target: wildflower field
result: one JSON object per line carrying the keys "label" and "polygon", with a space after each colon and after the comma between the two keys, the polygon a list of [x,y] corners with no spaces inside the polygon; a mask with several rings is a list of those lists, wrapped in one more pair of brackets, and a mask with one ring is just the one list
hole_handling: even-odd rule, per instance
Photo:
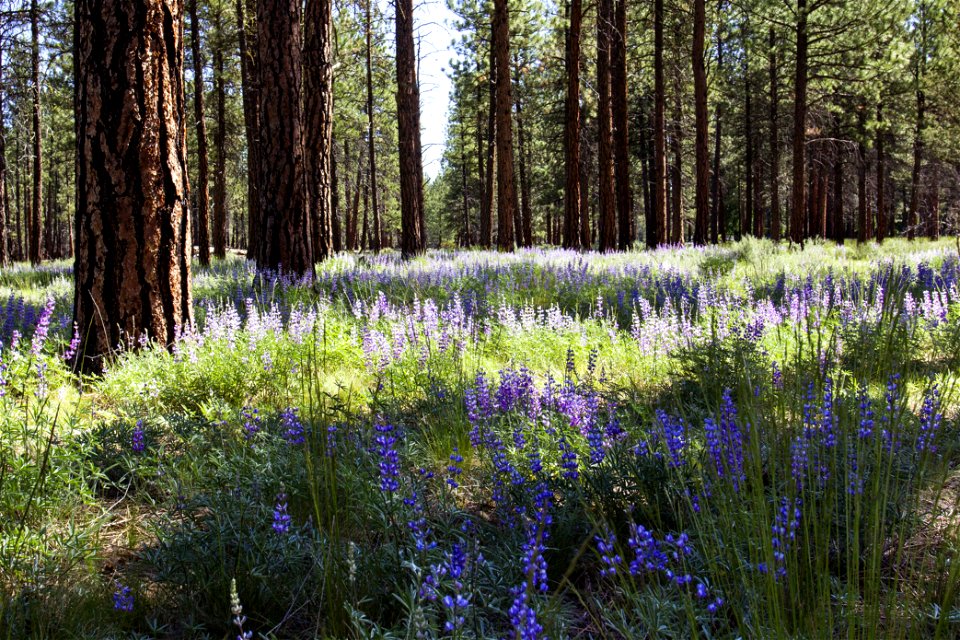
{"label": "wildflower field", "polygon": [[749,240],[734,245],[603,255],[562,251],[438,252],[404,263],[396,255],[340,256],[320,265],[313,283],[274,278],[254,287],[255,267],[237,258],[194,270],[195,326],[181,328],[175,345],[123,344],[101,378],[73,375],[72,274],[68,264],[0,271],[0,638],[952,638],[960,635],[960,397],[960,261],[953,243],[890,241],[881,247],[811,243],[805,250]]}

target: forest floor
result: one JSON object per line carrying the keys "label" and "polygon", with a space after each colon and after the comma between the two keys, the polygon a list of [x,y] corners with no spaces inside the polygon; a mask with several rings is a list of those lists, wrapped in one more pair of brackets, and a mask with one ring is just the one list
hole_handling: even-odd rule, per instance
{"label": "forest floor", "polygon": [[8,638],[509,638],[952,638],[960,634],[960,394],[960,258],[953,243],[891,241],[881,247],[812,243],[802,250],[764,241],[600,255],[556,250],[435,252],[405,263],[397,255],[339,256],[319,266],[314,284],[279,278],[255,290],[254,267],[237,256],[194,271],[195,322],[169,350],[153,344],[116,352],[102,378],[79,378],[70,371],[72,273],[66,264],[0,269],[0,636]]}

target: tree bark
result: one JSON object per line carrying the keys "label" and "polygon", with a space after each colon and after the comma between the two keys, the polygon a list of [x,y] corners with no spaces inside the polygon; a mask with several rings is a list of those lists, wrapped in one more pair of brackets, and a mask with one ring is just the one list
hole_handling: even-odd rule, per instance
{"label": "tree bark", "polygon": [[516,100],[516,116],[518,136],[518,163],[520,187],[520,201],[519,216],[515,223],[515,230],[517,238],[517,244],[524,247],[532,247],[532,211],[530,199],[531,195],[527,171],[528,147],[525,132],[523,102],[519,89],[520,85],[520,69],[519,62],[515,54],[516,82],[518,90]]}
{"label": "tree bark", "polygon": [[709,190],[710,168],[708,141],[708,93],[705,63],[705,0],[694,0],[693,63],[695,106],[695,216],[694,243],[700,245],[707,244],[709,230]]}
{"label": "tree bark", "polygon": [[749,16],[743,22],[741,38],[744,52],[744,131],[745,153],[745,205],[740,213],[740,236],[743,237],[753,234],[754,197],[755,193],[755,179],[754,174],[756,161],[754,151],[754,133],[752,83],[750,73],[748,45],[749,31]]}
{"label": "tree bark", "polygon": [[911,193],[908,214],[906,222],[907,238],[911,240],[915,239],[918,223],[918,214],[921,197],[921,180],[923,148],[924,148],[923,137],[925,122],[926,101],[924,91],[918,88],[916,92],[916,115],[913,150],[913,161],[911,175]]}
{"label": "tree bark", "polygon": [[654,0],[654,74],[655,78],[654,99],[654,156],[655,186],[654,197],[656,241],[654,246],[667,243],[667,170],[665,120],[665,95],[663,49],[663,33],[664,27],[663,0]]}
{"label": "tree bark", "polygon": [[209,183],[208,148],[204,104],[203,64],[200,41],[200,28],[197,7],[197,0],[189,0],[189,10],[191,25],[191,47],[193,62],[194,88],[194,111],[197,142],[198,163],[197,184],[194,190],[196,208],[196,240],[199,252],[198,257],[201,265],[210,265],[209,218]]}
{"label": "tree bark", "polygon": [[259,237],[260,224],[258,183],[260,171],[259,162],[260,153],[259,134],[259,68],[256,31],[251,29],[248,18],[255,13],[254,0],[236,0],[236,8],[241,69],[242,98],[245,132],[247,147],[247,257],[252,259],[257,257],[256,243]]}
{"label": "tree bark", "polygon": [[940,205],[940,165],[935,163],[931,166],[932,173],[929,191],[929,207],[926,231],[928,238],[932,240],[938,240],[940,236],[940,217],[939,213]]}
{"label": "tree bark", "polygon": [[613,17],[612,0],[598,0],[597,31],[597,82],[598,104],[598,191],[599,209],[597,222],[598,226],[598,250],[603,251],[615,250],[617,245],[615,181],[613,159],[613,129],[611,95],[611,74],[610,70],[612,21]]}
{"label": "tree bark", "polygon": [[[0,115],[0,267],[8,264],[10,260],[10,254],[8,240],[9,204],[7,185],[6,147],[6,132],[4,118]],[[3,43],[0,41],[0,114],[4,112],[4,92],[5,88],[3,75],[5,69],[3,63]]]}
{"label": "tree bark", "polygon": [[866,180],[867,173],[866,136],[866,105],[860,103],[857,114],[858,130],[857,179],[857,241],[861,245],[870,239],[871,233],[869,226]]}
{"label": "tree bark", "polygon": [[41,108],[40,101],[41,95],[39,65],[39,9],[37,0],[31,0],[30,18],[31,22],[31,78],[32,112],[33,160],[33,181],[31,217],[30,259],[31,265],[38,265],[42,259],[41,236],[42,178],[42,153]]}
{"label": "tree bark", "polygon": [[257,21],[260,80],[259,84],[260,126],[260,178],[258,182],[261,221],[257,263],[259,270],[276,270],[313,277],[314,273],[310,220],[307,212],[302,137],[301,88],[301,3],[297,0],[257,0]]}
{"label": "tree bark", "polygon": [[805,146],[806,134],[808,59],[807,0],[797,0],[795,88],[793,136],[792,143],[793,169],[793,179],[791,205],[791,241],[799,243],[803,243],[804,215],[806,208],[806,178],[805,174],[806,162]]}
{"label": "tree bark", "polygon": [[[721,165],[722,119],[722,101],[717,101],[714,112],[715,121],[714,134],[714,151],[713,168],[711,184],[711,241],[716,245],[721,239],[726,240],[726,229],[724,212],[722,204],[721,182],[720,178],[721,172]],[[717,63],[718,73],[722,73],[723,65],[723,42],[721,29],[717,29]]]}
{"label": "tree bark", "polygon": [[512,251],[514,246],[513,222],[519,208],[515,181],[512,124],[512,111],[513,105],[510,66],[510,30],[507,0],[494,0],[493,28],[495,47],[496,79],[496,124],[498,248],[502,251]]}
{"label": "tree bark", "polygon": [[192,322],[190,278],[190,223],[187,211],[186,128],[183,77],[183,0],[78,0],[75,5],[75,89],[77,157],[77,198],[74,320],[83,340],[77,357],[82,371],[101,371],[106,357],[116,345],[136,341],[141,336],[170,346],[179,330]]}
{"label": "tree bark", "polygon": [[885,137],[883,111],[883,104],[879,103],[877,109],[877,130],[876,137],[877,171],[876,181],[877,197],[877,242],[882,243],[887,234],[886,195],[886,168],[885,145]]}
{"label": "tree bark", "polygon": [[629,154],[629,119],[626,45],[627,23],[627,0],[616,0],[614,27],[611,32],[611,76],[612,110],[614,138],[614,165],[618,234],[618,249],[623,250],[629,249],[635,235],[630,155]]}
{"label": "tree bark", "polygon": [[565,135],[564,139],[565,147],[564,229],[563,246],[570,249],[577,249],[581,247],[580,238],[581,197],[580,186],[580,133],[581,123],[580,100],[580,56],[582,13],[582,0],[570,0],[570,20],[566,45],[566,65]]}
{"label": "tree bark", "polygon": [[214,28],[218,36],[213,51],[214,78],[217,125],[214,142],[216,153],[214,172],[214,186],[213,237],[214,255],[219,259],[225,259],[229,226],[226,204],[226,100],[224,59],[221,14],[216,10]]}
{"label": "tree bark", "polygon": [[398,133],[400,162],[401,220],[401,252],[405,259],[425,252],[424,206],[422,174],[422,154],[420,136],[420,107],[416,63],[416,51],[414,41],[413,0],[396,0],[395,25],[396,47]]}
{"label": "tree bark", "polygon": [[779,72],[778,67],[776,33],[772,26],[769,31],[769,72],[770,76],[769,133],[770,157],[770,196],[771,200],[770,215],[770,237],[775,242],[779,242],[781,238],[781,223],[780,184],[779,185],[780,169],[779,109]]}
{"label": "tree bark", "polygon": [[[307,184],[307,205],[311,215],[312,242],[315,260],[324,260],[334,254],[332,214],[332,180],[331,163],[333,122],[332,0],[307,0],[306,5],[304,44],[304,108],[306,120],[304,131],[304,155]],[[372,112],[369,122],[372,128]]]}
{"label": "tree bark", "polygon": [[670,241],[672,245],[683,246],[684,242],[684,220],[682,182],[682,142],[683,136],[682,115],[682,84],[679,71],[679,67],[675,67],[676,71],[674,86],[674,102],[672,130],[670,138],[670,146],[673,159],[670,169],[672,207],[671,205],[672,220],[670,226]]}
{"label": "tree bark", "polygon": [[365,25],[366,55],[366,71],[367,99],[366,106],[368,125],[368,156],[370,176],[369,180],[372,205],[372,240],[369,247],[375,252],[379,252],[381,248],[382,234],[382,225],[379,210],[379,195],[376,156],[376,133],[374,117],[374,107],[372,69],[372,24],[373,20],[371,0],[366,0],[366,21]]}

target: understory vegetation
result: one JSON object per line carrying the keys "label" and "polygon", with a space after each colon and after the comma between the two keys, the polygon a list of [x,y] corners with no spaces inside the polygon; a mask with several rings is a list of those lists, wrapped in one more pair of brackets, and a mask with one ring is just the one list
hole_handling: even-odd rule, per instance
{"label": "understory vegetation", "polygon": [[194,322],[169,349],[129,337],[100,377],[79,377],[69,369],[79,339],[71,326],[72,270],[63,263],[0,270],[0,636],[26,638],[952,638],[960,632],[958,361],[960,357],[960,261],[953,243],[890,241],[881,247],[809,243],[804,250],[751,239],[730,245],[607,255],[556,250],[434,252],[405,263],[396,255],[339,255],[320,265],[316,280],[255,279],[255,266],[234,258],[194,269]]}

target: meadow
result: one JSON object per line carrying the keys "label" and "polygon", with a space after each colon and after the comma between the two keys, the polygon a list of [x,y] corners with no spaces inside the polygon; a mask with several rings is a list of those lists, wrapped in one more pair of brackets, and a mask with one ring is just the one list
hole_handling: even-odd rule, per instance
{"label": "meadow", "polygon": [[78,342],[72,325],[73,283],[70,265],[15,266],[0,273],[0,638],[952,638],[960,635],[960,397],[960,255],[952,242],[810,243],[805,249],[749,240],[716,247],[601,254],[556,250],[435,252],[405,263],[396,254],[339,256],[319,265],[316,281],[255,277],[255,266],[236,257],[194,270],[195,321],[169,349],[130,336],[100,378],[80,378],[69,369]]}

